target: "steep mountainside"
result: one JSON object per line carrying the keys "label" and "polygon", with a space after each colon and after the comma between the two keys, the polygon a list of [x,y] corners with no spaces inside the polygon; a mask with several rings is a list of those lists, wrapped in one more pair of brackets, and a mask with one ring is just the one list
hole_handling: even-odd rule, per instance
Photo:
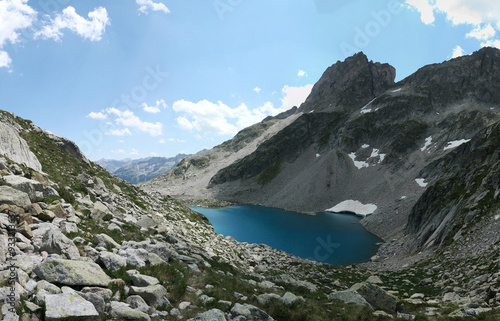
{"label": "steep mountainside", "polygon": [[191,155],[183,154],[179,154],[174,157],[167,158],[163,157],[151,157],[134,160],[126,159],[121,161],[115,160],[107,160],[103,159],[95,163],[99,164],[116,176],[133,184],[148,181],[172,169],[184,158]]}
{"label": "steep mountainside", "polygon": [[[426,66],[402,81],[394,84],[395,70],[389,65],[370,62],[364,54],[360,53],[328,68],[300,108],[291,111],[280,123],[287,124],[272,134],[262,134],[254,139],[259,142],[255,149],[247,149],[239,157],[223,162],[211,162],[202,170],[181,164],[172,171],[146,184],[145,188],[172,195],[180,195],[186,198],[214,198],[228,201],[263,205],[303,212],[315,212],[329,209],[357,211],[351,204],[368,205],[377,210],[363,221],[370,230],[387,240],[415,231],[406,226],[412,209],[422,196],[444,172],[443,167],[434,167],[432,175],[426,174],[430,164],[445,159],[462,144],[466,144],[483,130],[499,120],[500,65],[500,50],[485,47],[476,53],[439,64]],[[214,158],[225,159],[219,146],[206,153]],[[230,145],[248,135],[246,129],[224,145]],[[266,126],[267,120],[253,127]],[[186,184],[193,188],[183,189]]]}

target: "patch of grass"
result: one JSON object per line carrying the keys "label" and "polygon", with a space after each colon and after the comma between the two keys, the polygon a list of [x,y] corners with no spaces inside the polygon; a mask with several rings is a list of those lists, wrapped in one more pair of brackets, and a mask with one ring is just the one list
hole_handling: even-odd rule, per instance
{"label": "patch of grass", "polygon": [[281,167],[281,161],[275,161],[272,165],[268,166],[257,178],[257,182],[262,185],[265,185],[269,183],[279,174]]}
{"label": "patch of grass", "polygon": [[192,274],[189,268],[182,261],[175,260],[167,264],[150,265],[137,269],[142,274],[149,275],[157,278],[160,282],[168,291],[168,298],[171,303],[175,305],[181,302],[186,294],[189,280]]}

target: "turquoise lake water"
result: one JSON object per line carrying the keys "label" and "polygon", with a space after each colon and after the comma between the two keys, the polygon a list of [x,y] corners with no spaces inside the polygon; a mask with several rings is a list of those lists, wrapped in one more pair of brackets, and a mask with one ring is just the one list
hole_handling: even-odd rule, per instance
{"label": "turquoise lake water", "polygon": [[264,244],[297,256],[321,262],[337,265],[347,265],[367,261],[375,254],[378,248],[377,243],[382,242],[382,240],[364,229],[359,223],[360,218],[349,214],[321,213],[316,216],[305,215],[272,208],[245,205],[222,208],[190,207],[195,211],[204,214],[214,226],[216,232],[225,236],[229,235],[242,242]]}

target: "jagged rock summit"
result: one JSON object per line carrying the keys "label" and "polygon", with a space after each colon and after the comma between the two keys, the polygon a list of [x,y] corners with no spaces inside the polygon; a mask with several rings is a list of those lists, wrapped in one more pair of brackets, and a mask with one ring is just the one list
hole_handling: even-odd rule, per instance
{"label": "jagged rock summit", "polygon": [[319,112],[339,111],[362,107],[367,103],[384,92],[393,85],[396,75],[396,69],[388,64],[369,62],[367,56],[361,52],[348,58],[343,62],[339,61],[327,69],[322,76],[314,86],[309,96],[299,110],[300,111],[306,113],[314,111]]}

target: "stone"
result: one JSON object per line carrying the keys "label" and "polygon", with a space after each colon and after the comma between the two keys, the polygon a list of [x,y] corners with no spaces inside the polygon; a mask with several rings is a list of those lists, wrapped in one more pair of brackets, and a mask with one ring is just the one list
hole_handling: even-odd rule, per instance
{"label": "stone", "polygon": [[112,301],[110,305],[110,315],[115,318],[133,321],[151,321],[150,317],[146,313],[133,309],[128,305],[122,302]]}
{"label": "stone", "polygon": [[93,243],[97,246],[101,246],[105,248],[112,248],[110,249],[116,248],[120,248],[120,245],[116,242],[109,236],[105,234],[96,234],[93,239]]}
{"label": "stone", "polygon": [[60,228],[62,233],[65,234],[72,233],[76,233],[78,232],[78,228],[76,224],[66,221],[62,221],[60,224]]}
{"label": "stone", "polygon": [[366,282],[374,284],[381,284],[384,282],[379,278],[381,277],[375,276],[370,276],[366,281]]}
{"label": "stone", "polygon": [[390,314],[387,313],[387,312],[380,310],[376,311],[375,311],[371,314],[374,315],[376,317],[380,317],[393,319],[394,317]]}
{"label": "stone", "polygon": [[102,269],[99,265],[91,262],[66,260],[62,259],[53,259],[49,258],[35,267],[34,272],[39,278],[52,283],[74,286],[102,286],[106,287],[110,283],[111,279]]}
{"label": "stone", "polygon": [[106,269],[113,271],[117,271],[123,268],[127,265],[127,261],[126,258],[114,253],[104,251],[99,254],[99,258],[100,262],[104,265]]}
{"label": "stone", "polygon": [[168,291],[161,285],[157,284],[152,286],[145,287],[141,287],[131,286],[130,289],[130,294],[135,294],[141,296],[150,306],[157,307],[165,304],[170,305],[166,297]]}
{"label": "stone", "polygon": [[233,317],[235,317],[242,316],[246,318],[246,321],[273,321],[274,319],[270,317],[267,313],[252,305],[248,304],[243,304],[236,303],[232,309],[231,308],[231,313]]}
{"label": "stone", "polygon": [[226,312],[230,311],[232,304],[232,302],[223,300],[219,300],[218,303],[219,307],[225,312]]}
{"label": "stone", "polygon": [[305,300],[304,298],[300,296],[296,296],[296,295],[290,292],[286,292],[281,299],[282,302],[287,305],[290,306],[297,302],[305,302]]}
{"label": "stone", "polygon": [[44,197],[57,196],[59,196],[59,193],[52,187],[48,186],[43,189],[43,193]]}
{"label": "stone", "polygon": [[394,311],[396,310],[397,303],[398,301],[396,297],[388,293],[379,287],[373,284],[365,283],[359,283],[352,286],[351,289],[355,291],[362,296],[369,303],[374,307],[377,307]]}
{"label": "stone", "polygon": [[425,294],[420,293],[416,293],[412,295],[411,294],[410,299],[418,299],[423,300],[425,298]]}
{"label": "stone", "polygon": [[265,293],[267,294],[262,294],[258,296],[257,297],[257,301],[258,301],[260,305],[266,305],[270,303],[275,300],[278,301],[282,298],[277,294],[273,293]]}
{"label": "stone", "polygon": [[158,279],[154,277],[138,274],[132,274],[131,277],[132,282],[134,286],[143,287],[155,285],[160,283]]}
{"label": "stone", "polygon": [[188,308],[191,304],[191,302],[185,301],[183,302],[181,302],[178,307],[180,311],[181,310],[184,310]]}
{"label": "stone", "polygon": [[188,319],[188,321],[225,321],[227,320],[224,314],[225,313],[218,309],[213,309],[199,314],[194,318]]}
{"label": "stone", "polygon": [[15,189],[9,186],[0,186],[0,204],[14,205],[22,208],[25,210],[29,210],[31,206],[31,202],[29,196],[25,193],[21,191]]}
{"label": "stone", "polygon": [[43,184],[37,181],[33,180],[20,176],[11,175],[9,176],[5,176],[0,179],[1,180],[0,184],[9,186],[15,189],[27,194],[33,204],[34,203],[43,200]]}
{"label": "stone", "polygon": [[66,255],[69,259],[74,260],[80,258],[79,250],[73,242],[73,241],[68,238],[59,230],[55,229],[50,229],[43,237],[42,242],[41,251],[45,251],[50,254],[54,253],[57,254],[62,254]]}
{"label": "stone", "polygon": [[51,294],[59,294],[61,293],[61,289],[55,285],[50,283],[45,280],[41,280],[37,282],[36,288],[37,292],[41,290],[44,290]]}
{"label": "stone", "polygon": [[52,211],[55,215],[56,217],[61,218],[66,218],[67,216],[67,214],[63,206],[59,203],[51,205],[47,208],[47,210]]}
{"label": "stone", "polygon": [[46,311],[45,312],[45,321],[68,320],[72,320],[99,321],[99,315],[93,304],[75,293],[63,293],[65,294],[46,295],[45,300]]}
{"label": "stone", "polygon": [[126,301],[130,306],[132,308],[136,310],[140,311],[144,313],[148,313],[149,309],[149,307],[142,297],[137,295],[133,295],[128,297],[127,297]]}
{"label": "stone", "polygon": [[109,289],[98,287],[84,287],[81,291],[81,293],[93,293],[98,295],[104,299],[106,301],[112,300],[111,299],[113,292]]}
{"label": "stone", "polygon": [[29,225],[26,221],[21,221],[17,226],[17,231],[29,239],[31,239],[33,236],[32,231]]}
{"label": "stone", "polygon": [[45,222],[52,222],[53,219],[57,217],[56,216],[55,213],[49,210],[45,210],[39,215],[39,219]]}
{"label": "stone", "polygon": [[78,294],[86,300],[92,303],[96,309],[99,314],[101,314],[105,312],[105,307],[106,307],[104,298],[99,295],[98,294],[89,292],[85,293],[79,292]]}
{"label": "stone", "polygon": [[433,282],[434,281],[430,278],[426,278],[422,280],[421,279],[420,285],[423,286],[427,286],[432,284]]}
{"label": "stone", "polygon": [[348,290],[344,291],[340,291],[332,292],[332,293],[328,295],[328,299],[331,300],[338,300],[343,302],[347,304],[353,304],[370,306],[370,305],[365,299],[365,298],[353,290]]}

